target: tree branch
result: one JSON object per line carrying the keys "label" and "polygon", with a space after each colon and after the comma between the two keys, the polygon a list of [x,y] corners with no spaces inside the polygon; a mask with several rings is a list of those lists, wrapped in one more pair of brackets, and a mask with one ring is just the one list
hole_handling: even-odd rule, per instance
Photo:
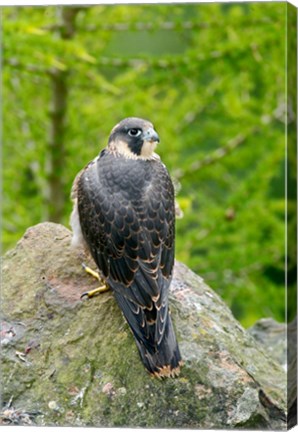
{"label": "tree branch", "polygon": [[43,74],[47,73],[51,70],[35,64],[29,64],[31,63],[26,64],[26,65],[22,63],[16,58],[5,58],[5,56],[3,56],[3,66],[7,65],[13,67],[13,68],[23,70],[27,72],[31,72],[39,74]]}
{"label": "tree branch", "polygon": [[207,155],[202,159],[194,162],[185,170],[179,169],[174,171],[173,176],[176,180],[178,180],[188,175],[193,174],[198,171],[204,167],[208,166],[217,162],[232,152],[238,147],[246,142],[249,137],[259,131],[259,127],[253,127],[249,134],[243,135],[245,134],[240,134],[233,138],[229,140],[225,146],[219,148]]}
{"label": "tree branch", "polygon": [[[219,26],[219,22],[208,22],[186,21],[176,21],[178,22],[170,21],[164,21],[156,23],[152,22],[137,22],[131,23],[125,22],[113,23],[113,24],[101,22],[100,24],[92,25],[88,25],[83,28],[78,29],[81,31],[96,31],[100,30],[105,31],[149,31],[160,30],[179,31],[183,30],[204,29],[214,28]],[[259,19],[249,20],[249,24],[255,25],[273,22],[267,17]],[[247,25],[248,24],[247,20],[244,24],[243,22],[239,22],[239,26]]]}

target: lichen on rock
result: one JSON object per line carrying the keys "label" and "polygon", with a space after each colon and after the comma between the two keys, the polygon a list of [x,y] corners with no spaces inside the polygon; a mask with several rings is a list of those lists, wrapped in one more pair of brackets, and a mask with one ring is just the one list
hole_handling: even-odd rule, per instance
{"label": "lichen on rock", "polygon": [[286,429],[286,373],[272,357],[234,318],[226,305],[201,279],[181,263],[176,262],[170,297],[170,308],[184,362],[180,377],[160,380],[151,377],[142,365],[132,335],[110,291],[87,301],[80,300],[81,293],[96,287],[96,281],[82,271],[81,262],[85,261],[94,268],[94,263],[80,251],[70,248],[71,233],[66,227],[52,223],[43,223],[28,229],[15,248],[4,256],[2,270],[2,348],[3,403],[2,423],[67,426],[181,428],[223,428]]}

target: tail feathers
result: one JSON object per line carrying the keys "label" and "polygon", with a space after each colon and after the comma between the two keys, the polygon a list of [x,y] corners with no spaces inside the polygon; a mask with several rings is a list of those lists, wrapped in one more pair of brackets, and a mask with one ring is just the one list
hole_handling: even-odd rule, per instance
{"label": "tail feathers", "polygon": [[156,329],[157,323],[150,324],[143,312],[142,308],[126,297],[115,289],[114,294],[117,301],[132,331],[137,345],[142,362],[149,372],[155,376],[160,377],[166,377],[175,376],[179,374],[182,363],[179,348],[176,339],[171,319],[167,309],[164,319],[163,331],[159,331],[158,333],[162,340],[157,340],[156,335]]}
{"label": "tail feathers", "polygon": [[167,323],[164,336],[160,344],[156,348],[154,353],[151,348],[148,350],[142,341],[136,339],[136,343],[139,351],[140,356],[144,365],[151,374],[159,378],[168,377],[174,377],[179,375],[182,362],[172,323],[170,316],[168,316]]}

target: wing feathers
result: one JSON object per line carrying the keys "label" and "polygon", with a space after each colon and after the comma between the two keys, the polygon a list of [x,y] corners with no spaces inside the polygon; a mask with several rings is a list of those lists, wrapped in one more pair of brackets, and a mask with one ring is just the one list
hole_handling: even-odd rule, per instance
{"label": "wing feathers", "polygon": [[[88,165],[77,182],[78,205],[83,235],[98,266],[113,289],[118,303],[139,343],[147,349],[150,355],[155,355],[158,346],[162,343],[166,328],[172,328],[168,323],[168,292],[174,260],[174,193],[172,184],[164,166],[158,161],[152,161],[150,166],[144,161],[121,162],[118,156],[115,167],[115,157],[105,151],[99,159]],[[169,359],[160,357],[161,367],[169,363]]]}

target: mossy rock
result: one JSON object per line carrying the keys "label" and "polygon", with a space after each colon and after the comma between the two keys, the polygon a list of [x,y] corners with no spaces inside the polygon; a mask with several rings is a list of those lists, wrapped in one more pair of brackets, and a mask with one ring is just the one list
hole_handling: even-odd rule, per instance
{"label": "mossy rock", "polygon": [[83,272],[81,265],[83,260],[94,268],[94,263],[81,251],[70,248],[71,232],[63,226],[51,223],[44,223],[30,228],[12,251],[8,252],[3,259],[2,302],[2,354],[3,400],[2,423],[67,426],[181,428],[221,428],[286,429],[286,376],[284,370],[234,318],[226,305],[200,278],[181,263],[176,262],[170,297],[170,308],[184,362],[180,377],[159,380],[150,376],[141,363],[133,337],[110,291],[85,302],[80,299],[81,293],[97,286],[96,281]]}

